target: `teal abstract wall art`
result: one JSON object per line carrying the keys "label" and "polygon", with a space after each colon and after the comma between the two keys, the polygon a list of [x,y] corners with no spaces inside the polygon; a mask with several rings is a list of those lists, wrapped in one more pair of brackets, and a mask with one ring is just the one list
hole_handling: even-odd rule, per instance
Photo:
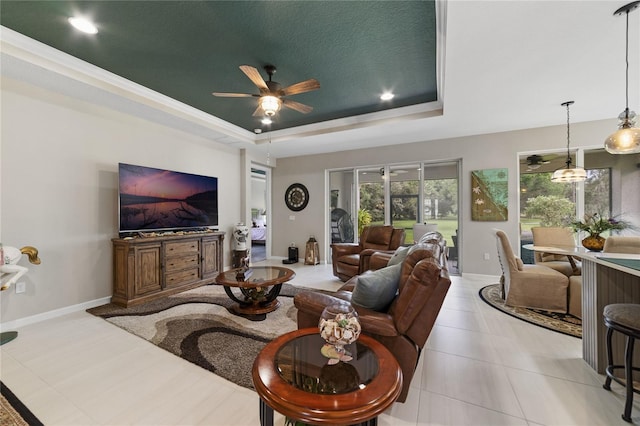
{"label": "teal abstract wall art", "polygon": [[472,221],[508,221],[508,169],[503,168],[497,169],[490,169],[471,171],[472,181]]}

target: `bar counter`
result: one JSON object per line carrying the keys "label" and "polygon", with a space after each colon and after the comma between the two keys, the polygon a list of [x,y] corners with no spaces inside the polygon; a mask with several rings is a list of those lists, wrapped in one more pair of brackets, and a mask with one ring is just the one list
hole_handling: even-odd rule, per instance
{"label": "bar counter", "polygon": [[[581,247],[557,246],[544,246],[524,245],[523,248],[536,251],[578,257],[582,262],[582,337],[583,359],[600,374],[604,374],[607,365],[606,346],[606,328],[603,321],[603,310],[606,305],[616,303],[631,303],[640,304],[640,254],[605,253],[589,251]],[[614,332],[613,344],[614,356],[623,356],[625,349],[624,337]],[[634,365],[640,365],[640,351],[636,351],[634,358]]]}

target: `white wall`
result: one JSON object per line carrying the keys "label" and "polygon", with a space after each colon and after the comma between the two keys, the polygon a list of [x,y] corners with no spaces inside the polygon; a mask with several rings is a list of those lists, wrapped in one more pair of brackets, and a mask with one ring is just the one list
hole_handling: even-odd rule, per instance
{"label": "white wall", "polygon": [[[560,150],[566,146],[566,126],[548,127],[436,141],[357,150],[337,153],[279,159],[278,165],[273,174],[273,226],[275,231],[273,239],[273,255],[284,256],[289,242],[294,241],[301,246],[312,233],[319,241],[323,255],[327,253],[328,237],[325,233],[329,207],[325,203],[325,169],[422,161],[462,159],[461,204],[460,208],[462,245],[461,254],[463,273],[498,274],[500,269],[497,260],[496,243],[490,232],[491,228],[497,227],[506,231],[514,246],[519,239],[518,174],[518,152]],[[505,222],[471,222],[470,195],[470,173],[475,169],[508,168],[509,184],[509,220]],[[593,122],[572,124],[572,147],[602,147],[604,139],[617,127],[616,119]],[[624,175],[622,185],[613,190],[636,194],[623,199],[621,209],[627,219],[640,226],[640,203],[637,195],[640,191],[640,169],[636,168]],[[300,182],[308,187],[311,201],[305,210],[295,213],[288,210],[283,202],[284,190],[293,182]],[[625,163],[640,163],[640,154],[624,158]],[[483,257],[484,252],[490,253],[490,260],[486,261]],[[291,214],[296,220],[288,220]]]}
{"label": "white wall", "polygon": [[[39,250],[42,264],[35,266],[23,259],[20,263],[31,269],[26,276],[27,293],[17,295],[13,290],[1,292],[0,323],[11,321],[111,296],[112,292],[112,258],[111,239],[118,236],[117,199],[117,164],[121,162],[219,177],[220,230],[229,232],[241,214],[241,156],[239,150],[210,142],[205,139],[13,80],[5,77],[2,81],[2,99],[0,223],[2,243],[18,247],[33,245]],[[224,249],[225,265],[230,263],[230,241],[227,237]]]}

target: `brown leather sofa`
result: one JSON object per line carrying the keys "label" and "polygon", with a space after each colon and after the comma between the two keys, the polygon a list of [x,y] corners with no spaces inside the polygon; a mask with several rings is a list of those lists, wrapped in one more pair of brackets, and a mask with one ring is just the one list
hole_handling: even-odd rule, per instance
{"label": "brown leather sofa", "polygon": [[[407,256],[402,263],[398,292],[387,310],[382,312],[369,309],[353,304],[358,313],[362,328],[362,332],[378,340],[393,353],[401,367],[403,374],[403,389],[397,401],[405,402],[420,354],[433,327],[451,282],[446,267],[445,243],[442,238],[438,241],[417,243],[409,249]],[[320,315],[325,307],[334,304],[349,304],[358,278],[354,277],[335,293],[303,292],[295,296],[294,303],[298,310],[298,328],[317,327]]]}
{"label": "brown leather sofa", "polygon": [[352,243],[335,243],[331,245],[332,253],[333,274],[344,282],[355,276],[369,269],[368,263],[370,255],[377,251],[392,251],[396,249],[404,243],[405,234],[404,229],[395,228],[389,225],[372,225],[364,228],[360,237],[358,244]]}

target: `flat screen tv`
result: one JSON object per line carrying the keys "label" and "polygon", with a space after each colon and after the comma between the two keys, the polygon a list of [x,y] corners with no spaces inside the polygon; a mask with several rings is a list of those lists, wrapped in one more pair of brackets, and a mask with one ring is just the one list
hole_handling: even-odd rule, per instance
{"label": "flat screen tv", "polygon": [[210,228],[218,225],[218,178],[134,165],[119,163],[119,229],[121,234],[142,231],[150,232],[155,231],[186,230],[196,228]]}

